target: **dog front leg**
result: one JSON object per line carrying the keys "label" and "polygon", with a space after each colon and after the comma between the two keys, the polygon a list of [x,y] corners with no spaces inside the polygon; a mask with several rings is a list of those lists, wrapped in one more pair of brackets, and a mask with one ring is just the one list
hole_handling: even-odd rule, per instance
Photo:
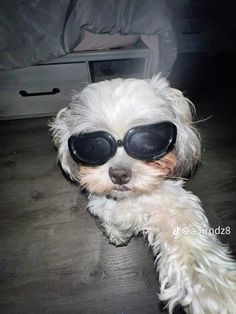
{"label": "dog front leg", "polygon": [[235,263],[229,253],[228,248],[221,243],[214,234],[210,232],[208,222],[201,207],[198,199],[190,193],[183,190],[175,196],[170,196],[167,200],[163,200],[163,204],[170,206],[169,209],[163,207],[163,212],[159,212],[152,219],[152,227],[148,228],[147,235],[150,243],[156,256],[157,269],[159,272],[161,288],[159,297],[163,301],[168,301],[169,313],[172,313],[175,305],[179,303],[185,308],[188,313],[199,314],[236,314],[236,270]]}
{"label": "dog front leg", "polygon": [[132,228],[132,224],[129,223],[129,220],[124,217],[124,214],[120,213],[117,202],[109,199],[109,200],[105,197],[101,197],[94,195],[89,197],[88,209],[90,213],[98,218],[100,227],[109,240],[109,242],[117,246],[127,245],[130,239],[133,234],[134,228]]}

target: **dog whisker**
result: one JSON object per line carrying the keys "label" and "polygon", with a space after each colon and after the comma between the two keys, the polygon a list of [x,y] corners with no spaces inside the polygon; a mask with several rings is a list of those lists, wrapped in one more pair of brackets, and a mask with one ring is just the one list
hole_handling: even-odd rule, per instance
{"label": "dog whisker", "polygon": [[212,115],[211,115],[207,117],[206,118],[194,121],[193,124],[196,124],[204,122],[209,120],[214,116]]}

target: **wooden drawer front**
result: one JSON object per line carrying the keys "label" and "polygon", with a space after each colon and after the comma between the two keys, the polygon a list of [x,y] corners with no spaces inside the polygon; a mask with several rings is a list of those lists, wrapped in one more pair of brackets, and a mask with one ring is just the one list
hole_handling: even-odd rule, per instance
{"label": "wooden drawer front", "polygon": [[[70,64],[40,65],[11,71],[0,72],[0,119],[11,118],[16,118],[38,116],[45,116],[54,114],[69,103],[70,99],[70,95],[73,90],[79,90],[84,87],[89,83],[89,75],[86,63],[72,63]],[[51,92],[55,88],[60,89],[59,93],[48,95],[40,95],[24,97],[18,93],[23,90],[29,93],[35,93],[37,94]]]}

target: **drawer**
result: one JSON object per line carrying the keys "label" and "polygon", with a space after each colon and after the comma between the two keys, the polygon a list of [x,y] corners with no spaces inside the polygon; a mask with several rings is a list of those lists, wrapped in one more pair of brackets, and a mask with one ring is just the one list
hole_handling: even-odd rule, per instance
{"label": "drawer", "polygon": [[[0,119],[18,118],[38,116],[48,116],[53,115],[68,104],[70,100],[70,95],[73,90],[79,90],[86,86],[89,82],[89,75],[87,66],[85,62],[80,63],[54,64],[33,66],[17,70],[0,72]],[[18,92],[25,91],[30,95],[24,97]],[[56,93],[52,92],[53,88]]]}

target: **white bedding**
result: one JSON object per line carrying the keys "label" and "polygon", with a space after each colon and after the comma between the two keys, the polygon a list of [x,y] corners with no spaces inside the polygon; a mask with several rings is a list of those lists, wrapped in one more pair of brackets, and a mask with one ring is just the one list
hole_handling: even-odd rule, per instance
{"label": "white bedding", "polygon": [[94,34],[90,32],[86,31],[84,31],[84,35],[82,40],[74,49],[74,51],[78,51],[99,50],[106,50],[114,48],[119,48],[124,47],[131,46],[137,42],[139,40],[140,36],[136,35],[121,35],[117,33],[112,35],[108,34]]}

